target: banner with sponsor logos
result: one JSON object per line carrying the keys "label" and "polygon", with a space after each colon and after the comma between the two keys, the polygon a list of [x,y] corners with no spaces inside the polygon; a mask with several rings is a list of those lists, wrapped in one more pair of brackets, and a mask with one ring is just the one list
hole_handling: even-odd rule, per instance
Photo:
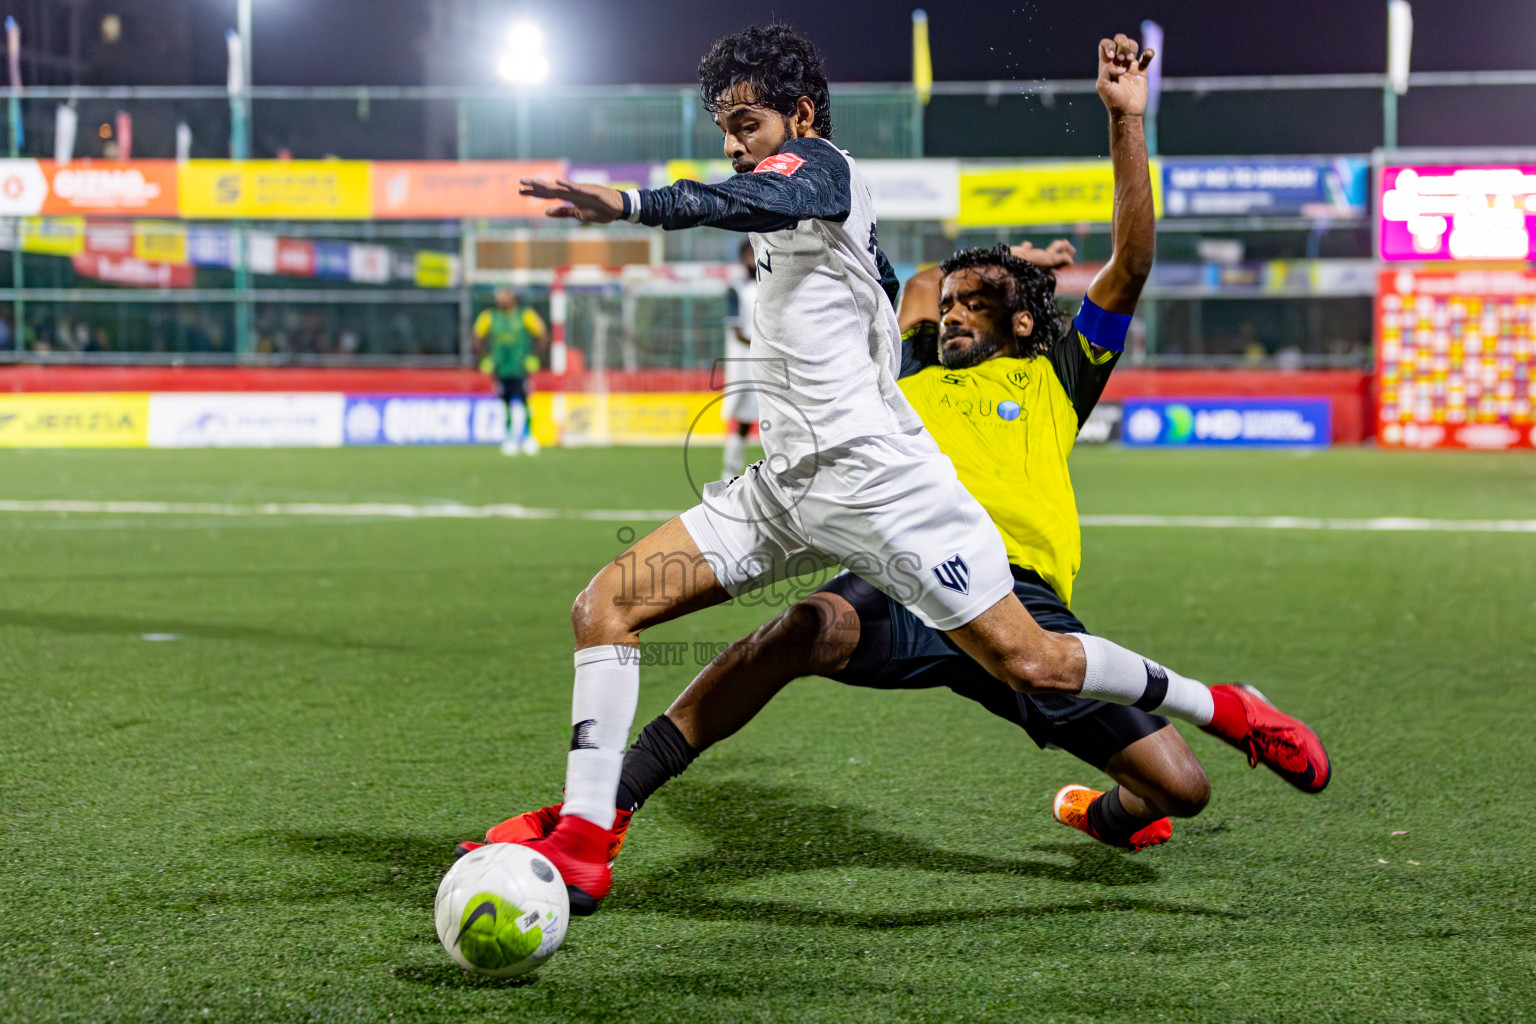
{"label": "banner with sponsor logos", "polygon": [[563,161],[429,161],[381,162],[373,163],[373,216],[378,219],[442,219],[475,218],[491,219],[541,217],[549,202],[519,195],[521,177],[559,178],[566,173]]}
{"label": "banner with sponsor logos", "polygon": [[339,447],[343,442],[344,395],[329,393],[158,393],[148,396],[149,423],[146,440],[152,448]]}
{"label": "banner with sponsor logos", "polygon": [[1536,236],[1536,165],[1453,165],[1449,166],[1386,166],[1381,175],[1379,240],[1381,257],[1387,260],[1525,261],[1536,259],[1532,241]]}
{"label": "banner with sponsor logos", "polygon": [[105,448],[144,447],[148,443],[149,395],[140,393],[84,393],[62,394],[31,393],[27,394],[0,394],[0,448]]}
{"label": "banner with sponsor logos", "polygon": [[[1105,160],[1055,162],[998,167],[982,166],[961,167],[959,224],[969,227],[995,227],[1110,222],[1113,211],[1113,172],[1110,160]],[[1162,216],[1161,167],[1156,157],[1149,162],[1156,214]]]}
{"label": "banner with sponsor logos", "polygon": [[473,395],[351,395],[346,398],[345,443],[349,445],[435,445],[500,444],[506,437],[506,406],[498,398]]}
{"label": "banner with sponsor logos", "polygon": [[1162,399],[1138,398],[1123,401],[1121,438],[1127,446],[1282,447],[1327,446],[1331,439],[1331,402],[1327,399],[1305,398],[1255,399],[1243,398],[1216,398]]}
{"label": "banner with sponsor logos", "polygon": [[884,220],[927,220],[954,221],[960,214],[960,166],[958,161],[935,159],[867,160],[858,162],[858,167],[870,190],[877,218]]}
{"label": "banner with sponsor logos", "polygon": [[366,161],[274,161],[264,160],[242,161],[192,160],[181,166],[178,191],[180,215],[187,219],[371,219],[373,215],[372,164]]}
{"label": "banner with sponsor logos", "polygon": [[101,163],[84,161],[62,164],[47,160],[23,159],[0,159],[0,216],[19,216],[88,214],[94,216],[117,215],[177,216],[178,165],[173,160],[159,160]]}
{"label": "banner with sponsor logos", "polygon": [[1368,200],[1369,160],[1365,157],[1336,157],[1256,158],[1219,159],[1163,158],[1163,202],[1167,217],[1263,216],[1364,217]]}
{"label": "banner with sponsor logos", "polygon": [[1501,450],[1536,448],[1536,340],[1531,329],[1536,318],[1536,273],[1526,270],[1481,271],[1449,270],[1432,273],[1385,271],[1380,276],[1377,310],[1378,441],[1388,447]]}

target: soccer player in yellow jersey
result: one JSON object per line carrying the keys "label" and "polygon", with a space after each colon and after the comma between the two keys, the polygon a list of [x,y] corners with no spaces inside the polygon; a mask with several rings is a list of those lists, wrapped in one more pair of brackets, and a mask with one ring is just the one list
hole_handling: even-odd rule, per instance
{"label": "soccer player in yellow jersey", "polygon": [[[1003,535],[1018,598],[1041,628],[1096,641],[1068,607],[1081,555],[1078,518],[1067,461],[1079,430],[1097,401],[1123,346],[1130,318],[1152,264],[1155,239],[1153,202],[1139,106],[1127,102],[1101,60],[1100,92],[1108,108],[1115,183],[1112,257],[1093,281],[1073,323],[1061,325],[1054,304],[1055,278],[1049,267],[1070,259],[1070,245],[965,250],[907,282],[898,316],[903,333],[902,390],[956,470]],[[609,853],[617,852],[632,812],[703,750],[744,726],[789,680],[817,674],[852,685],[891,689],[947,687],[1023,728],[1041,747],[1054,744],[1109,775],[1116,784],[1103,792],[1080,785],[1063,786],[1052,805],[1055,818],[1103,842],[1133,850],[1160,843],[1172,833],[1168,816],[1189,817],[1203,809],[1210,791],[1202,766],[1168,719],[1153,713],[1162,697],[1152,694],[1134,704],[1112,704],[1067,694],[1021,693],[999,681],[915,614],[853,573],[845,572],[725,652],[702,671],[666,713],[648,724],[624,758]],[[1303,792],[1320,793],[1331,777],[1330,761],[1314,733],[1246,686],[1210,686],[1213,711],[1200,727],[1269,767]],[[490,842],[520,842],[541,838],[558,822],[558,806],[520,815],[489,830]],[[1123,37],[1101,42],[1101,57],[1127,45]]]}

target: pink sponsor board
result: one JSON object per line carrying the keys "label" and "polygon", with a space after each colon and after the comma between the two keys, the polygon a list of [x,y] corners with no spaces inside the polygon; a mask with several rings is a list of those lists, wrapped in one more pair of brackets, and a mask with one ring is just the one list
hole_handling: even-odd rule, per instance
{"label": "pink sponsor board", "polygon": [[1386,166],[1381,173],[1379,204],[1381,257],[1387,260],[1526,261],[1533,258],[1533,241],[1536,237],[1536,165],[1471,165]]}

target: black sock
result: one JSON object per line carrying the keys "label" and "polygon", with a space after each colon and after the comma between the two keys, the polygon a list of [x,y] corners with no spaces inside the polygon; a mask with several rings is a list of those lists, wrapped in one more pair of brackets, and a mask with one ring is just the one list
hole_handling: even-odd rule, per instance
{"label": "black sock", "polygon": [[1093,835],[1104,842],[1116,845],[1124,844],[1134,834],[1157,818],[1144,819],[1133,816],[1124,807],[1120,798],[1120,786],[1115,786],[1090,804],[1087,811],[1087,820]]}
{"label": "black sock", "polygon": [[699,753],[691,747],[673,722],[663,714],[645,726],[637,740],[625,753],[616,802],[618,810],[636,812],[652,794],[668,781],[685,771]]}

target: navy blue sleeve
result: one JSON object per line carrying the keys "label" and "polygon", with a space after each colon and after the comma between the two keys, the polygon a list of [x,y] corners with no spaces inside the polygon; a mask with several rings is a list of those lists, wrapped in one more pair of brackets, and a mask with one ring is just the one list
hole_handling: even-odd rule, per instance
{"label": "navy blue sleeve", "polygon": [[875,261],[880,274],[880,284],[888,296],[893,306],[896,306],[901,285],[890,263],[882,250],[875,246],[874,253]]}
{"label": "navy blue sleeve", "polygon": [[776,155],[763,161],[753,173],[742,174],[714,185],[684,180],[664,188],[640,190],[640,223],[671,230],[704,225],[730,230],[764,232],[788,229],[805,220],[845,221],[851,213],[851,174],[847,160],[829,141],[814,138],[791,140]]}
{"label": "navy blue sleeve", "polygon": [[925,320],[911,326],[902,336],[901,363],[898,376],[905,377],[919,372],[925,368],[939,363],[938,346],[940,335],[939,324],[930,320]]}

